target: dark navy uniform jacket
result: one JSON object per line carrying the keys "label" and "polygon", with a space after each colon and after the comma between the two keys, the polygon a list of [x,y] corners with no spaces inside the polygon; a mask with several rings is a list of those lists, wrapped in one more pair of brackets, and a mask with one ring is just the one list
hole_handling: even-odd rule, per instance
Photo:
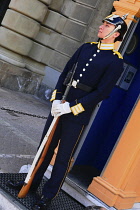
{"label": "dark navy uniform jacket", "polygon": [[74,63],[78,62],[77,68],[74,76],[74,80],[81,83],[89,86],[93,88],[92,92],[87,92],[78,88],[71,87],[71,88],[66,100],[70,103],[70,107],[72,111],[71,113],[65,115],[65,117],[78,123],[86,125],[89,121],[92,112],[96,105],[100,102],[108,97],[112,89],[115,85],[120,76],[123,71],[123,60],[120,54],[112,49],[114,44],[110,44],[96,43],[85,43],[79,48],[68,62],[59,78],[59,79],[56,85],[56,88],[53,93],[51,101],[57,99],[61,100],[66,87],[63,83],[65,79],[67,74],[72,68]]}

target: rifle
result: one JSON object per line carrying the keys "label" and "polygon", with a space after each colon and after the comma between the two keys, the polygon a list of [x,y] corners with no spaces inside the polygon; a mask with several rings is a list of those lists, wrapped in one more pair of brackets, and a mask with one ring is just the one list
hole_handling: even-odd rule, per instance
{"label": "rifle", "polygon": [[[48,150],[52,140],[54,134],[60,117],[54,117],[54,118],[40,146],[34,159],[30,169],[25,179],[23,186],[18,194],[19,199],[20,198],[24,198],[27,194],[30,188],[35,175],[42,163],[43,162]],[[61,103],[64,103],[68,94],[69,91],[72,84],[74,74],[78,63],[76,63],[75,65],[74,63],[71,73],[72,71],[71,76],[67,85],[67,87],[62,98]]]}

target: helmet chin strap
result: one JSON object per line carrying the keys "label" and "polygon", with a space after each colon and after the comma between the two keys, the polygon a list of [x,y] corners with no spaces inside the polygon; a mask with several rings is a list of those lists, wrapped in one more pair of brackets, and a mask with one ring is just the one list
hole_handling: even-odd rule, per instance
{"label": "helmet chin strap", "polygon": [[118,25],[115,29],[103,38],[101,39],[103,40],[109,37],[114,33],[120,29],[121,29],[121,25]]}

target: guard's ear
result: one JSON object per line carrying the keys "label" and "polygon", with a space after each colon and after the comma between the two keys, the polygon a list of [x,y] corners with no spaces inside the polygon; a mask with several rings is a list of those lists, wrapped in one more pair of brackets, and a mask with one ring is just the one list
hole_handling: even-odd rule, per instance
{"label": "guard's ear", "polygon": [[114,38],[116,38],[120,36],[120,33],[118,31],[114,33]]}

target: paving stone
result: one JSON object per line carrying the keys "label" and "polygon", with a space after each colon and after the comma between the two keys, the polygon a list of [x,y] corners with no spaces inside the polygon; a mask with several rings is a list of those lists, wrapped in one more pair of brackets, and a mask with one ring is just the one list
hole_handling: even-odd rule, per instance
{"label": "paving stone", "polygon": [[[32,95],[14,91],[9,90],[4,88],[0,88],[0,96],[1,100],[0,107],[7,108],[17,111],[29,114],[33,114],[30,116],[13,112],[9,112],[5,110],[0,110],[0,142],[1,146],[0,155],[0,164],[1,162],[0,169],[1,171],[7,173],[18,173],[20,169],[23,165],[31,164],[36,153],[37,149],[42,133],[46,120],[46,119],[35,117],[33,117],[34,115],[47,117],[49,113],[50,109],[47,101],[40,100],[40,99]],[[11,210],[13,209],[8,209]]]}

